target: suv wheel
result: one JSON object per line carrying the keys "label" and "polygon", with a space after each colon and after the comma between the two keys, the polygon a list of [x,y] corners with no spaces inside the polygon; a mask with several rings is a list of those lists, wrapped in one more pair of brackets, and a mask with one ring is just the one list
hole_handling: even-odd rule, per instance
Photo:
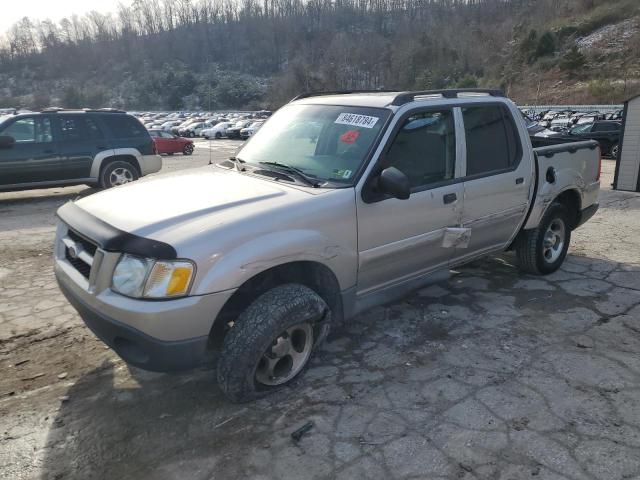
{"label": "suv wheel", "polygon": [[122,185],[137,180],[139,177],[137,170],[131,163],[124,161],[114,161],[116,162],[109,163],[102,171],[100,178],[100,184],[102,188],[110,188],[115,186]]}
{"label": "suv wheel", "polygon": [[612,158],[617,160],[618,159],[619,151],[619,143],[617,143],[613,145],[610,150],[610,154]]}
{"label": "suv wheel", "polygon": [[331,316],[329,308],[322,298],[315,292],[307,287],[297,284],[288,284],[275,287],[262,295],[249,306],[238,318],[225,338],[217,369],[218,383],[229,399],[235,402],[244,402],[258,398],[288,384],[305,369],[314,349],[327,335]]}
{"label": "suv wheel", "polygon": [[194,151],[194,145],[192,144],[186,144],[183,150],[183,154],[186,155],[192,155]]}
{"label": "suv wheel", "polygon": [[536,229],[523,231],[516,247],[516,252],[521,268],[529,273],[546,275],[555,272],[562,264],[566,256],[571,237],[571,232],[568,212],[566,207],[559,203],[553,203],[548,209],[539,225]]}

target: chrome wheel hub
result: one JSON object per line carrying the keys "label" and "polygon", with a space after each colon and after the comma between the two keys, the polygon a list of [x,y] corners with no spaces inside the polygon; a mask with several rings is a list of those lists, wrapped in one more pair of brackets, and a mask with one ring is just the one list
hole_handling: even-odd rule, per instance
{"label": "chrome wheel hub", "polygon": [[285,383],[297,375],[305,365],[311,353],[313,344],[313,329],[310,323],[304,322],[288,328],[278,336],[266,350],[258,363],[255,375],[256,381],[264,385],[279,385]]}
{"label": "chrome wheel hub", "polygon": [[112,186],[116,186],[128,183],[134,180],[132,172],[128,169],[121,167],[114,170],[110,175],[109,179]]}
{"label": "chrome wheel hub", "polygon": [[543,245],[543,254],[544,260],[548,263],[554,263],[560,256],[563,250],[565,239],[565,231],[566,227],[562,219],[556,218],[551,223],[544,234]]}

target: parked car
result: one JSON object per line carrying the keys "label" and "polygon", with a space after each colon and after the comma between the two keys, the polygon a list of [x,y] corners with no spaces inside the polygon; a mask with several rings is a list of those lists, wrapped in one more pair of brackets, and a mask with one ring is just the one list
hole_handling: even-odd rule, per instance
{"label": "parked car", "polygon": [[191,155],[194,151],[194,145],[193,141],[177,136],[165,131],[159,130],[151,130],[149,133],[153,139],[158,153],[172,155],[175,153],[182,153],[185,155]]}
{"label": "parked car", "polygon": [[202,136],[206,139],[210,139],[212,138],[219,139],[226,136],[226,130],[232,126],[232,122],[221,122],[210,128],[202,131]]}
{"label": "parked car", "polygon": [[180,135],[192,138],[201,136],[203,130],[210,128],[214,126],[209,123],[205,122],[196,122],[190,124],[185,128],[180,130]]}
{"label": "parked car", "polygon": [[252,122],[251,120],[241,120],[231,127],[227,128],[226,133],[227,138],[233,139],[237,139],[241,138],[240,132],[241,130],[250,126]]}
{"label": "parked car", "polygon": [[48,110],[44,112],[12,116],[0,123],[0,190],[11,190],[82,184],[94,185],[106,188],[130,182],[161,169],[162,161],[148,132],[136,118],[120,111],[92,110],[76,111]]}
{"label": "parked car", "polygon": [[[572,232],[596,212],[600,176],[598,143],[591,141],[533,149],[517,106],[496,91],[478,90],[473,96],[456,90],[439,92],[359,93],[323,96],[304,95],[281,109],[246,143],[235,158],[180,175],[159,178],[69,202],[58,210],[59,224],[55,246],[55,274],[62,291],[93,332],[128,363],[149,370],[167,371],[189,368],[208,360],[214,349],[218,350],[217,380],[232,401],[249,401],[296,379],[331,328],[362,311],[447,277],[450,268],[513,248],[524,272],[546,275],[557,270],[565,259]],[[308,123],[316,137],[290,135],[290,125]],[[84,252],[77,261],[72,254]]]}
{"label": "parked car", "polygon": [[602,121],[577,125],[565,132],[539,132],[535,137],[545,137],[553,141],[547,142],[533,138],[532,141],[534,145],[566,143],[582,140],[594,140],[598,142],[603,155],[617,159],[619,153],[619,149],[621,130],[621,123],[618,121]]}
{"label": "parked car", "polygon": [[247,127],[240,130],[240,137],[244,139],[246,139],[253,135],[263,124],[265,122],[261,121],[257,121],[259,122],[254,122],[250,125]]}

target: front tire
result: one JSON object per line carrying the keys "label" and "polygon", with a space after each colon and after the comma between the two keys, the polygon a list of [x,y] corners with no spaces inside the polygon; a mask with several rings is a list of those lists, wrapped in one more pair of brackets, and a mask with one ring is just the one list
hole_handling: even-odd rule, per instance
{"label": "front tire", "polygon": [[554,203],[548,208],[539,225],[536,229],[522,231],[516,247],[516,254],[521,268],[526,272],[539,275],[546,275],[554,272],[560,268],[566,256],[571,237],[571,225],[569,212],[565,206],[559,203]]}
{"label": "front tire", "polygon": [[216,132],[215,134],[215,138],[217,139],[221,139],[222,135],[220,132]]}
{"label": "front tire", "polygon": [[288,384],[305,369],[314,349],[327,335],[331,316],[329,308],[322,298],[308,287],[298,284],[288,284],[275,287],[259,297],[239,316],[234,325],[225,337],[217,368],[218,385],[232,402],[244,402],[256,399]]}
{"label": "front tire", "polygon": [[129,162],[125,161],[115,161],[105,166],[102,171],[100,177],[100,186],[105,189],[110,188],[132,182],[139,178],[138,172],[135,166]]}
{"label": "front tire", "polygon": [[192,155],[194,151],[194,147],[193,144],[186,144],[183,150],[183,155],[188,155],[186,156]]}

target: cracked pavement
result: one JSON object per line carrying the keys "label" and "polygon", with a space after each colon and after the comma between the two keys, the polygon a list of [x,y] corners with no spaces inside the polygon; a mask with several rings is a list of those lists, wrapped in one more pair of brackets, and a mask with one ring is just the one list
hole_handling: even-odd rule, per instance
{"label": "cracked pavement", "polygon": [[[460,267],[448,281],[422,289],[400,301],[368,311],[334,332],[312,360],[309,370],[293,386],[252,404],[230,405],[216,386],[214,370],[207,368],[183,375],[162,375],[129,368],[87,330],[59,292],[53,278],[50,261],[54,209],[67,199],[91,192],[81,187],[0,195],[0,369],[0,477],[16,479],[119,478],[156,479],[297,479],[301,478],[436,479],[640,479],[640,195],[608,190],[614,163],[605,160],[600,212],[574,234],[567,261],[559,272],[543,277],[524,275],[515,268],[513,255],[507,253]],[[172,159],[175,169],[208,160],[202,150],[190,160]],[[289,435],[310,421],[314,426],[296,442]]]}

